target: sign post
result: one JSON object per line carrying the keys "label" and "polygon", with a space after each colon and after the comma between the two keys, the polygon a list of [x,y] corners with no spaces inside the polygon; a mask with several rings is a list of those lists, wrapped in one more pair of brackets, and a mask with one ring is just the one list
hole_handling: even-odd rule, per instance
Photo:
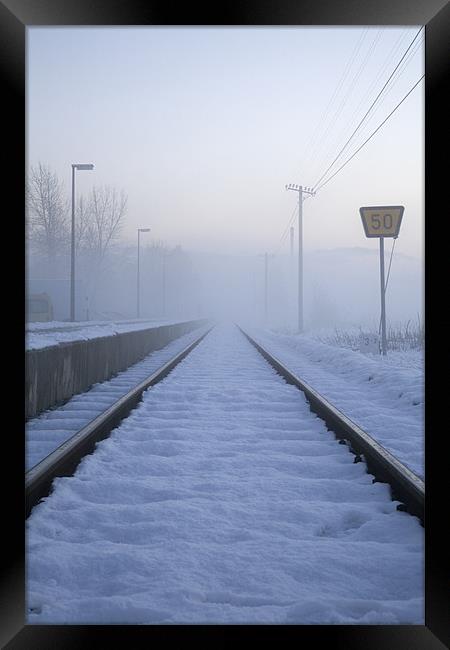
{"label": "sign post", "polygon": [[386,288],[385,282],[384,249],[384,238],[389,236],[397,239],[404,211],[404,206],[370,206],[370,207],[360,207],[360,213],[365,233],[368,238],[378,237],[380,244],[380,274],[381,296],[381,328],[382,354],[386,356],[387,350],[386,329],[385,294]]}

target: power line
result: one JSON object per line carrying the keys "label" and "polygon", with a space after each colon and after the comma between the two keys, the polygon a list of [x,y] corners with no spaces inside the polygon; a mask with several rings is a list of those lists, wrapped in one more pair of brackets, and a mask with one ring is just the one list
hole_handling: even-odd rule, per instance
{"label": "power line", "polygon": [[402,65],[398,70],[396,74],[392,79],[389,84],[379,102],[377,107],[368,120],[369,124],[371,120],[376,114],[379,109],[384,103],[386,99],[400,78],[404,73],[406,68],[424,41],[424,38],[423,38],[417,42],[414,47],[408,55],[408,56],[404,61]]}
{"label": "power line", "polygon": [[[355,74],[351,82],[351,84],[335,113],[334,117],[323,134],[322,139],[323,140],[334,125],[342,112],[350,97],[362,73],[374,51],[381,36],[381,28],[376,34],[363,60]],[[322,159],[325,160],[328,156],[328,152]],[[315,167],[321,168],[322,164],[321,163]]]}
{"label": "power line", "polygon": [[284,242],[283,241],[287,235],[288,232],[294,218],[297,210],[297,206],[295,206],[292,213],[287,225],[280,239],[280,242]]}
{"label": "power line", "polygon": [[341,77],[330,98],[327,105],[312,134],[304,150],[310,150],[311,154],[309,155],[311,163],[317,153],[318,146],[323,139],[323,135],[318,140],[317,138],[320,124],[325,123],[328,118],[328,114],[334,100],[337,96],[343,85],[349,72],[366,36],[369,29],[367,26],[361,34]]}
{"label": "power line", "polygon": [[332,178],[338,174],[340,170],[344,168],[366,144],[378,131],[392,115],[406,99],[423,79],[425,75],[422,75],[419,79],[403,98],[391,112],[363,143],[352,155],[344,164],[340,167],[323,183],[318,187],[315,190],[316,193],[329,182]]}
{"label": "power line", "polygon": [[423,43],[424,39],[423,38],[417,42],[404,61],[402,65],[397,71],[395,77],[392,78],[388,85],[376,108],[368,118],[364,128],[367,134],[372,126],[372,122],[375,117],[378,121],[378,114],[392,90],[400,78],[404,73],[406,68],[415,54]]}
{"label": "power line", "polygon": [[342,154],[360,127],[387,86],[390,81],[409,51],[419,35],[423,28],[421,27],[410,44],[391,74],[381,90],[369,108],[366,113],[344,145],[333,161],[319,179],[314,185],[313,187],[318,189],[317,186],[326,175],[336,162]]}
{"label": "power line", "polygon": [[401,45],[407,34],[407,32],[405,29],[399,36],[396,41],[393,45],[377,75],[373,80],[365,94],[361,99],[350,121],[353,121],[353,119],[357,114],[360,108],[366,101],[369,97],[373,90],[384,73],[389,64],[396,56],[399,49]]}
{"label": "power line", "polygon": [[[356,120],[359,113],[360,109],[369,99],[374,88],[376,88],[379,81],[389,64],[396,56],[398,51],[403,44],[403,42],[408,33],[407,31],[403,31],[399,36],[393,45],[376,77],[375,77],[364,95],[361,99],[356,109],[341,133],[340,137],[336,139],[332,147],[330,147],[330,152],[337,149],[340,145],[347,137],[348,133],[353,126],[351,126]],[[412,55],[412,51],[403,65],[406,66]],[[384,96],[385,98],[395,83],[394,82],[387,91]],[[396,82],[401,74],[399,74],[395,80]],[[416,48],[420,45],[420,41],[415,47]],[[383,103],[383,99],[379,105],[379,106]]]}
{"label": "power line", "polygon": [[[297,206],[296,204],[293,211],[285,229],[280,239],[280,241],[276,250],[278,251],[281,246],[281,245],[286,238],[290,228],[296,216],[297,210]],[[311,198],[311,194],[303,198],[303,203],[307,200]]]}

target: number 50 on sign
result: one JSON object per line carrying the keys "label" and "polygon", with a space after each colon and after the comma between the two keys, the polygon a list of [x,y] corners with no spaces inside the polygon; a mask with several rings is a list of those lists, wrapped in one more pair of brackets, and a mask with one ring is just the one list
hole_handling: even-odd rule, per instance
{"label": "number 50 on sign", "polygon": [[392,237],[396,238],[398,235],[404,210],[404,206],[376,206],[372,207],[362,207],[359,209],[365,231],[366,237]]}

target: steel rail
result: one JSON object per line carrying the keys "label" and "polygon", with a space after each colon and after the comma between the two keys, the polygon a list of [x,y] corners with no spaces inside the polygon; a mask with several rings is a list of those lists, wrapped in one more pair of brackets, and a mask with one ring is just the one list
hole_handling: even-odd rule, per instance
{"label": "steel rail", "polygon": [[350,444],[350,448],[356,455],[355,462],[362,460],[366,462],[369,473],[374,475],[374,480],[390,484],[392,498],[401,502],[397,509],[402,509],[418,517],[423,525],[424,519],[425,488],[424,482],[374,439],[315,390],[291,371],[240,327],[238,326],[240,330],[248,340],[262,355],[275,370],[290,384],[294,385],[304,393],[312,411],[324,420],[329,430],[333,432],[338,439],[347,440]]}
{"label": "steel rail", "polygon": [[96,443],[107,437],[141,400],[142,394],[147,388],[156,384],[166,377],[173,368],[185,358],[206,336],[212,330],[212,326],[164,365],[134,387],[103,412],[57,448],[25,474],[25,499],[26,519],[30,514],[32,509],[40,500],[50,494],[54,478],[72,475],[82,458],[93,451]]}

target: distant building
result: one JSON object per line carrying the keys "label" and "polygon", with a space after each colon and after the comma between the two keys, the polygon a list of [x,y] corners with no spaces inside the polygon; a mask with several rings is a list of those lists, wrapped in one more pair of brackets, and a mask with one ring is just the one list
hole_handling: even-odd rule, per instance
{"label": "distant building", "polygon": [[[42,294],[47,294],[51,302],[53,313],[52,320],[59,321],[69,320],[70,316],[70,279],[28,278],[26,289],[27,299],[33,295]],[[29,320],[32,320],[31,313]],[[28,312],[27,317],[28,320]]]}

